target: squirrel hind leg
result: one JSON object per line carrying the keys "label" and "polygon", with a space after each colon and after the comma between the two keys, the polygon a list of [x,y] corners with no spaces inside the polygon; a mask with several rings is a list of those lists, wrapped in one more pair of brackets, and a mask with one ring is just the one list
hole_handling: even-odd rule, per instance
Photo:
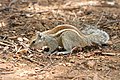
{"label": "squirrel hind leg", "polygon": [[78,35],[74,32],[70,31],[65,31],[67,32],[63,32],[61,36],[62,44],[64,48],[64,49],[67,51],[63,53],[72,53],[73,46],[74,47],[79,45],[79,39]]}

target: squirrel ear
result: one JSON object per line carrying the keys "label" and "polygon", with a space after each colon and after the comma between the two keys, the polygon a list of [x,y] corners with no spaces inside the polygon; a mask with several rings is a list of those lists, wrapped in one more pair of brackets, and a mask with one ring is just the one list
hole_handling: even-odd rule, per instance
{"label": "squirrel ear", "polygon": [[41,32],[39,31],[35,31],[36,34],[39,34]]}
{"label": "squirrel ear", "polygon": [[42,32],[37,31],[36,34],[39,38],[43,37],[42,34]]}

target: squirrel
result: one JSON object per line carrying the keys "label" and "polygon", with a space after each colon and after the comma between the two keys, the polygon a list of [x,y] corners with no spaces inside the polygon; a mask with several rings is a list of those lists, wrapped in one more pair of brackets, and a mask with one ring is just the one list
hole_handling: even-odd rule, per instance
{"label": "squirrel", "polygon": [[59,52],[57,53],[60,54],[66,54],[71,53],[73,48],[76,47],[81,47],[81,48],[83,47],[93,45],[91,44],[95,43],[99,45],[106,44],[109,39],[109,35],[104,31],[99,29],[94,29],[90,28],[92,29],[86,28],[85,30],[81,31],[80,31],[74,26],[66,24],[62,24],[64,25],[59,25],[52,29],[46,31],[40,32],[38,31],[31,41],[29,46],[32,47],[36,47],[41,49],[42,47],[47,46],[49,49],[48,53],[53,53],[59,46],[64,48],[67,51]]}

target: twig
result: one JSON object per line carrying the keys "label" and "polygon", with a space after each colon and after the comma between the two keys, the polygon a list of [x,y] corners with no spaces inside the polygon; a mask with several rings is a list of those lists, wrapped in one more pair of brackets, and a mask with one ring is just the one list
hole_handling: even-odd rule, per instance
{"label": "twig", "polygon": [[103,17],[103,12],[100,18],[96,24],[97,27],[98,25],[102,19]]}
{"label": "twig", "polygon": [[9,72],[0,72],[1,75],[9,74],[13,74],[15,72],[13,71]]}
{"label": "twig", "polygon": [[22,46],[16,51],[15,55],[16,54],[21,50]]}
{"label": "twig", "polygon": [[118,55],[115,53],[101,53],[102,55],[113,56]]}
{"label": "twig", "polygon": [[2,42],[0,42],[0,45],[5,46],[12,46],[7,44],[6,44]]}
{"label": "twig", "polygon": [[25,56],[22,56],[22,58],[34,63],[39,64],[37,61],[33,60],[32,59]]}
{"label": "twig", "polygon": [[8,46],[12,46],[14,44],[12,43],[4,40],[0,40],[0,44],[3,45]]}

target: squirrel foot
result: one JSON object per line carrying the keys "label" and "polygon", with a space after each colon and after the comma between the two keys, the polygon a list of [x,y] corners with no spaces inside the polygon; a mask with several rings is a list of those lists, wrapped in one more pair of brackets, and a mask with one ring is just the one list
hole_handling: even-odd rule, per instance
{"label": "squirrel foot", "polygon": [[59,55],[63,55],[71,53],[71,51],[61,51],[63,52],[58,52],[55,54]]}

